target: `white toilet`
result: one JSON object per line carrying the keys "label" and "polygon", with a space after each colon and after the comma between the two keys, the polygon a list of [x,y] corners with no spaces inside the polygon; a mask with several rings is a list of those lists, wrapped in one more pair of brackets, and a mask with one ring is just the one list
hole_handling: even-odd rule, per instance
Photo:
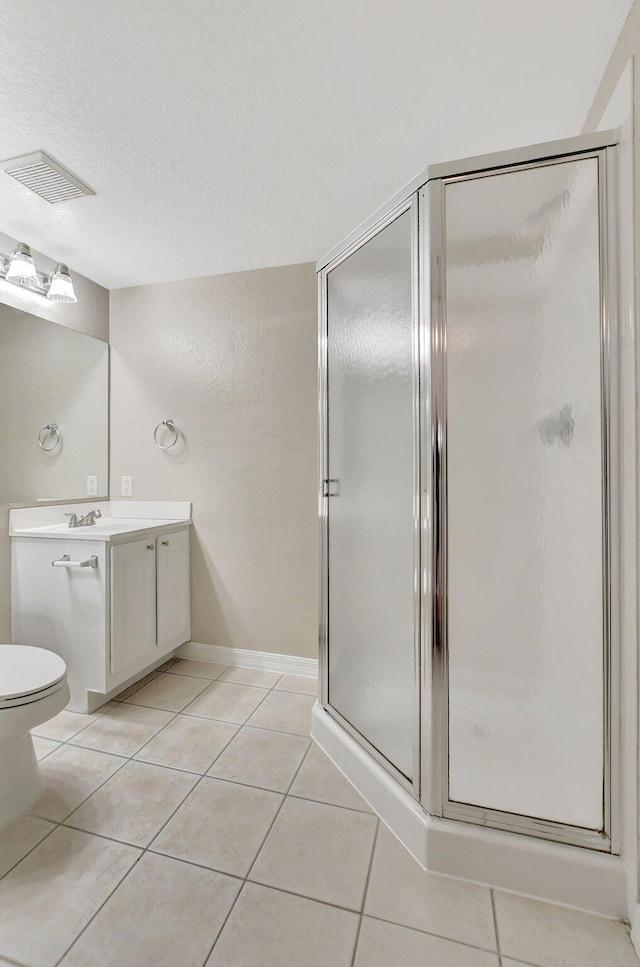
{"label": "white toilet", "polygon": [[0,645],[0,828],[27,811],[42,794],[44,786],[41,778],[30,730],[52,718],[65,708],[69,700],[69,692],[65,662],[56,653],[40,648],[22,645]]}

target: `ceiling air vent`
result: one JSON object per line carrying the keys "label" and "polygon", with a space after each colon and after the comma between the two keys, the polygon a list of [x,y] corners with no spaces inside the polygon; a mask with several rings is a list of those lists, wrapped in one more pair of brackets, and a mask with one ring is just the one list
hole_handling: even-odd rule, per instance
{"label": "ceiling air vent", "polygon": [[86,196],[95,195],[94,191],[45,153],[37,152],[0,162],[0,168],[16,180],[47,201],[52,204]]}

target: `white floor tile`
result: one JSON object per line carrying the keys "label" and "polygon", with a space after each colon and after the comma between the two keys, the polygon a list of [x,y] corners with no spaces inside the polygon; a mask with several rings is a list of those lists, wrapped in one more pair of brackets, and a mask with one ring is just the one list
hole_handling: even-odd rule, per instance
{"label": "white floor tile", "polygon": [[140,750],[136,755],[136,759],[200,774],[204,774],[237,732],[238,726],[229,723],[179,714]]}
{"label": "white floor tile", "polygon": [[31,967],[53,967],[141,854],[138,849],[59,826],[0,882],[0,955]]}
{"label": "white floor tile", "polygon": [[[0,878],[4,875],[55,828],[54,824],[32,816],[25,816],[4,827],[0,831]],[[0,939],[0,953],[2,945]]]}
{"label": "white floor tile", "polygon": [[377,821],[374,816],[333,806],[289,798],[285,802],[250,873],[250,880],[355,910],[361,909]]}
{"label": "white floor tile", "polygon": [[185,713],[207,717],[240,725],[245,723],[248,717],[260,704],[268,693],[265,689],[235,684],[227,682],[214,681],[197,698],[186,707]]}
{"label": "white floor tile", "polygon": [[247,882],[205,967],[316,967],[350,967],[358,922],[358,916],[329,906]]}
{"label": "white floor tile", "polygon": [[639,963],[625,927],[621,922],[609,920],[572,909],[496,891],[495,895],[496,913],[501,950],[505,956],[544,967],[622,967],[638,967]]}
{"label": "white floor tile", "polygon": [[309,742],[306,737],[256,729],[245,726],[238,733],[209,771],[209,775],[278,792],[286,792],[290,785],[305,755]]}
{"label": "white floor tile", "polygon": [[259,669],[231,666],[220,677],[220,681],[229,681],[234,683],[269,688],[274,686],[281,676],[279,673]]}
{"label": "white floor tile", "polygon": [[156,854],[146,853],[113,894],[61,963],[65,967],[201,967],[241,887],[241,881]]}
{"label": "white floor tile", "polygon": [[211,681],[217,679],[223,672],[227,670],[228,666],[220,663],[194,660],[180,659],[167,670],[170,674],[183,675],[207,679]]}
{"label": "white floor tile", "polygon": [[34,735],[62,742],[67,741],[89,726],[94,723],[114,706],[114,702],[108,702],[100,708],[91,714],[76,713],[65,710],[47,722],[43,723],[32,730]]}
{"label": "white floor tile", "polygon": [[499,967],[497,955],[480,950],[404,927],[364,917],[353,967],[430,967]]}
{"label": "white floor tile", "polygon": [[127,759],[96,751],[74,746],[64,745],[41,763],[41,774],[46,786],[45,793],[32,809],[33,815],[59,823],[67,817],[104,782],[126,763]]}
{"label": "white floor tile", "polygon": [[132,756],[174,717],[174,713],[123,703],[117,705],[78,735],[73,737],[73,744],[119,755]]}
{"label": "white floor tile", "polygon": [[290,795],[369,812],[373,812],[365,801],[320,748],[314,742],[308,752],[304,762],[290,790]]}
{"label": "white floor tile", "polygon": [[377,841],[365,907],[366,914],[490,950],[497,949],[490,892],[488,888],[425,872],[391,833],[382,824]]}
{"label": "white floor tile", "polygon": [[316,699],[308,695],[274,690],[267,695],[264,701],[254,713],[247,724],[258,727],[308,736],[310,733],[311,711]]}
{"label": "white floor tile", "polygon": [[152,843],[153,850],[237,876],[245,876],[253,861],[280,805],[282,797],[274,793],[216,779],[204,778]]}
{"label": "white floor tile", "polygon": [[198,781],[198,777],[188,773],[152,765],[144,762],[130,761],[70,816],[67,821],[68,825],[142,847],[147,846]]}
{"label": "white floor tile", "polygon": [[200,678],[181,675],[162,674],[127,698],[126,702],[130,704],[177,712],[182,710],[201,692],[207,687],[207,681]]}
{"label": "white floor tile", "polygon": [[286,674],[282,676],[274,688],[280,690],[316,696],[318,695],[318,679],[315,677],[306,677],[302,676]]}

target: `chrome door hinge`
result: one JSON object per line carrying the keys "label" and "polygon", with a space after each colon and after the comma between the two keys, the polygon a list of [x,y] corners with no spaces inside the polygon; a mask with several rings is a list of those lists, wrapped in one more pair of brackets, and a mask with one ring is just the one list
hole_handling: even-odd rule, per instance
{"label": "chrome door hinge", "polygon": [[324,479],[322,482],[322,497],[335,497],[339,495],[339,486],[338,488],[339,481],[336,479]]}

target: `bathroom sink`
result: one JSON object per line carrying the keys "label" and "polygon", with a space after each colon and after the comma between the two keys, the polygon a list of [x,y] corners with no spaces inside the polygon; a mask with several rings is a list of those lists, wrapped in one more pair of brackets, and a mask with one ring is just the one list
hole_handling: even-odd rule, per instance
{"label": "bathroom sink", "polygon": [[[98,501],[93,504],[88,503],[14,509],[10,511],[10,533],[12,537],[82,541],[109,542],[113,540],[120,543],[126,540],[128,535],[144,537],[151,532],[161,533],[180,525],[189,525],[191,518],[191,503],[182,501]],[[92,512],[101,512],[93,525],[70,527],[69,520],[72,514],[79,519]]]}
{"label": "bathroom sink", "polygon": [[86,541],[106,541],[125,535],[138,533],[142,536],[149,531],[164,531],[182,523],[189,523],[189,520],[173,519],[141,518],[102,518],[92,525],[77,527],[69,527],[68,523],[59,523],[36,527],[14,528],[12,532],[13,537],[49,538]]}
{"label": "bathroom sink", "polygon": [[95,524],[85,527],[70,528],[66,527],[69,532],[70,537],[77,536],[78,532],[97,534],[119,534],[142,528],[146,529],[163,526],[167,524],[167,520],[147,519],[144,520],[109,518],[98,519]]}

